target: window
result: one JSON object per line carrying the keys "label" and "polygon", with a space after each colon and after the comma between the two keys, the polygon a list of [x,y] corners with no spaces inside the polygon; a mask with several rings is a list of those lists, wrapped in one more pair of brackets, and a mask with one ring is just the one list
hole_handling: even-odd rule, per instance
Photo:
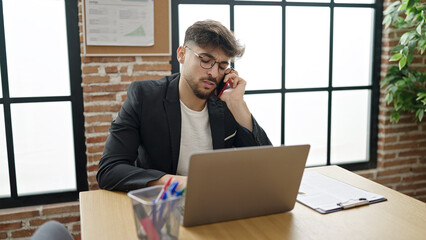
{"label": "window", "polygon": [[51,0],[0,0],[0,64],[1,68],[0,107],[0,208],[6,208],[74,200],[78,199],[78,192],[87,189],[86,159],[84,141],[83,106],[82,101],[80,51],[77,1]]}
{"label": "window", "polygon": [[[316,166],[337,164],[352,170],[370,168],[376,166],[377,134],[377,126],[380,72],[382,0],[322,0],[254,1],[246,0],[234,1],[228,0],[210,1],[172,0],[172,42],[174,50],[183,43],[185,30],[195,21],[209,19],[217,20],[234,31],[235,35],[247,47],[244,57],[236,60],[235,67],[248,83],[245,98],[252,113],[265,130],[274,145],[311,144],[307,166]],[[172,72],[179,72],[179,65],[174,54],[172,58]]]}

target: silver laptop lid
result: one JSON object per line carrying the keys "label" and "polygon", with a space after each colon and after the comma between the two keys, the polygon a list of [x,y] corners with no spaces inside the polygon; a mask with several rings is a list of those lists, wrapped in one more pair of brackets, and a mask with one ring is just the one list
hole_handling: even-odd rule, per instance
{"label": "silver laptop lid", "polygon": [[183,226],[191,226],[243,218],[259,216],[289,211],[294,208],[297,195],[309,151],[310,145],[298,145],[296,146],[282,146],[276,147],[268,146],[218,150],[194,154],[190,158]]}

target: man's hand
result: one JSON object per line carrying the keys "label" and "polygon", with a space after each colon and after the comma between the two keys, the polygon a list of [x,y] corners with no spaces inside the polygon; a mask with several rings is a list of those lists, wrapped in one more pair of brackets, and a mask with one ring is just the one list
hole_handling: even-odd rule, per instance
{"label": "man's hand", "polygon": [[239,77],[238,72],[233,70],[228,74],[226,75],[223,81],[225,82],[229,80],[230,88],[224,91],[220,98],[221,100],[225,102],[233,115],[236,121],[242,126],[246,128],[251,131],[253,130],[252,121],[252,117],[250,112],[243,98],[247,82],[243,79]]}
{"label": "man's hand", "polygon": [[229,81],[229,84],[230,88],[224,91],[220,98],[221,98],[221,100],[226,102],[231,101],[239,101],[243,100],[243,96],[245,91],[246,83],[245,79],[240,78],[237,71],[236,70],[232,70],[229,74],[225,75],[223,82],[225,82]]}
{"label": "man's hand", "polygon": [[187,180],[187,176],[184,176],[167,174],[156,180],[152,181],[147,184],[147,186],[162,185],[166,184],[169,178],[172,178],[171,182],[173,182],[178,181],[179,183],[177,189],[182,189],[185,187],[186,187]]}

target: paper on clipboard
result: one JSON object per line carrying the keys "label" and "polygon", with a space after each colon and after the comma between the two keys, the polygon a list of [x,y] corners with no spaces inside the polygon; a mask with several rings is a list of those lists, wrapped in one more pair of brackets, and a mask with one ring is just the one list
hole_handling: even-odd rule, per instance
{"label": "paper on clipboard", "polygon": [[363,190],[337,180],[326,176],[314,171],[310,171],[304,173],[297,198],[297,201],[321,213],[330,213],[352,207],[384,201],[387,201],[383,196],[369,192]]}

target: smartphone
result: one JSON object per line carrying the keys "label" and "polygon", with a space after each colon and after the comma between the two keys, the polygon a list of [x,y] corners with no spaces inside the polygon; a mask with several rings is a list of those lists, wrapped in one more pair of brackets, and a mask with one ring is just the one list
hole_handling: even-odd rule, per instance
{"label": "smartphone", "polygon": [[228,88],[230,82],[229,81],[231,80],[229,80],[225,82],[223,82],[223,78],[219,84],[218,83],[217,90],[217,97],[220,98],[220,97],[224,91]]}

